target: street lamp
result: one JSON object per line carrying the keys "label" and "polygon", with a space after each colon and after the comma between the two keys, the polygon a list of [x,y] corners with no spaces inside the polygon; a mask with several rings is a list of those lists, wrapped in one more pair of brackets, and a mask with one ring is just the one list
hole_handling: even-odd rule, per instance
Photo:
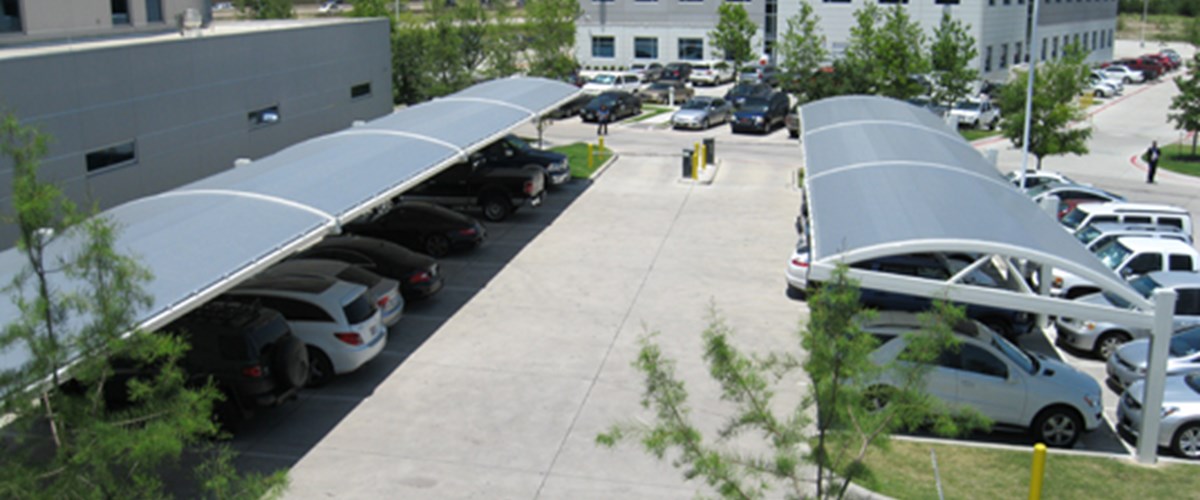
{"label": "street lamp", "polygon": [[1033,0],[1032,21],[1030,31],[1030,44],[1031,54],[1028,72],[1025,109],[1022,144],[1022,160],[1020,176],[1020,187],[1023,191],[1026,186],[1026,173],[1028,169],[1029,145],[1029,140],[1031,124],[1032,106],[1037,59],[1040,55],[1041,45],[1037,33],[1039,14],[1039,7],[1043,0]]}

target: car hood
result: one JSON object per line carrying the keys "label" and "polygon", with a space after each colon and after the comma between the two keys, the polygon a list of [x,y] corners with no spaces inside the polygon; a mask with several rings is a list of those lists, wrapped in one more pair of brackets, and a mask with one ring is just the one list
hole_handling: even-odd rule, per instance
{"label": "car hood", "polygon": [[[1163,401],[1163,406],[1200,403],[1200,396],[1192,388],[1188,386],[1185,380],[1185,375],[1171,375],[1166,377]],[[1144,405],[1144,391],[1145,380],[1140,380],[1130,385],[1125,391],[1125,394],[1129,395],[1140,405]]]}
{"label": "car hood", "polygon": [[705,110],[701,110],[687,109],[677,111],[673,116],[674,118],[693,119],[698,119],[706,117],[709,113]]}
{"label": "car hood", "polygon": [[766,115],[766,111],[737,110],[734,114],[735,117],[740,118],[746,118],[763,117]]}
{"label": "car hood", "polygon": [[1149,339],[1136,339],[1121,345],[1116,351],[1114,355],[1131,365],[1138,367],[1145,367],[1147,363],[1149,348]]}
{"label": "car hood", "polygon": [[566,155],[558,152],[535,149],[528,149],[522,150],[522,156],[527,159],[535,163],[546,165],[553,163],[566,161],[567,159]]}

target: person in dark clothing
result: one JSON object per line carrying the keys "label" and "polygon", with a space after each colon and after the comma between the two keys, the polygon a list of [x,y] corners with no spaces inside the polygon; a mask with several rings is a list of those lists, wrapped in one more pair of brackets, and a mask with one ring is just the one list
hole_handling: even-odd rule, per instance
{"label": "person in dark clothing", "polygon": [[1152,144],[1145,154],[1148,166],[1147,183],[1154,183],[1154,178],[1156,173],[1158,161],[1161,154],[1156,141],[1152,141]]}
{"label": "person in dark clothing", "polygon": [[610,110],[606,104],[602,104],[599,109],[597,115],[598,126],[597,133],[599,135],[607,135],[608,131],[608,124],[610,116]]}

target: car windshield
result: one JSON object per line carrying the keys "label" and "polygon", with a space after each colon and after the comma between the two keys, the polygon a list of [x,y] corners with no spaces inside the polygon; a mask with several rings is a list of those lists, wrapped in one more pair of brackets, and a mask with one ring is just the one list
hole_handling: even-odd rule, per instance
{"label": "car windshield", "polygon": [[1077,207],[1069,212],[1061,219],[1061,223],[1072,229],[1077,229],[1080,225],[1087,217],[1088,214]]}
{"label": "car windshield", "polygon": [[737,84],[731,91],[731,95],[746,95],[754,93],[758,87],[752,84]]}
{"label": "car windshield", "polygon": [[530,149],[530,147],[528,143],[522,139],[514,135],[510,135],[506,137],[507,142],[515,148],[522,151]]}
{"label": "car windshield", "polygon": [[1115,270],[1119,265],[1125,261],[1128,256],[1133,253],[1130,249],[1121,244],[1119,240],[1115,240],[1099,248],[1095,252],[1096,256],[1109,268]]}
{"label": "car windshield", "polygon": [[602,94],[592,100],[591,104],[593,104],[597,107],[603,105],[611,106],[615,103],[617,99],[615,95],[609,94]]}
{"label": "car windshield", "polygon": [[1023,350],[998,335],[993,335],[991,343],[994,348],[1002,353],[1009,359],[1028,373],[1033,374],[1039,370],[1039,362],[1032,356]]}
{"label": "car windshield", "polygon": [[598,75],[594,77],[590,80],[591,83],[604,84],[606,85],[615,83],[615,75],[604,74],[602,75]]}
{"label": "car windshield", "polygon": [[1191,328],[1173,336],[1170,338],[1169,351],[1171,357],[1182,357],[1191,355],[1200,351],[1200,328]]}
{"label": "car windshield", "polygon": [[1061,184],[1052,182],[1048,182],[1032,187],[1027,187],[1026,194],[1031,197],[1035,197],[1050,190],[1061,186]]}
{"label": "car windshield", "polygon": [[954,104],[954,109],[961,110],[979,110],[981,106],[981,102],[971,101],[960,101]]}
{"label": "car windshield", "polygon": [[1200,393],[1200,373],[1191,373],[1185,376],[1185,382],[1195,393]]}
{"label": "car windshield", "polygon": [[765,112],[768,107],[768,102],[766,99],[758,98],[747,98],[744,102],[741,108],[743,111],[758,112]]}
{"label": "car windshield", "polygon": [[654,90],[660,90],[665,91],[675,86],[668,83],[662,82],[657,82],[650,85],[647,89]]}
{"label": "car windshield", "polygon": [[704,110],[708,108],[710,104],[710,101],[698,100],[688,100],[682,107],[682,109],[697,110]]}
{"label": "car windshield", "polygon": [[1090,224],[1078,231],[1075,235],[1078,240],[1086,246],[1089,244],[1102,234],[1100,230]]}

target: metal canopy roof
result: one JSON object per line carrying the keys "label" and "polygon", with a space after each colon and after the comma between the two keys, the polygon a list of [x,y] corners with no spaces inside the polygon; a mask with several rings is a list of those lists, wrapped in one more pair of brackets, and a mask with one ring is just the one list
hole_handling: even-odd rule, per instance
{"label": "metal canopy roof", "polygon": [[[142,329],[156,329],[285,257],[339,231],[341,225],[410,188],[500,136],[576,96],[577,87],[541,78],[512,78],[482,83],[450,96],[403,109],[388,116],[332,134],[308,140],[251,163],[158,195],[129,202],[104,212],[121,230],[116,245],[118,251],[135,257],[154,274],[145,288],[153,303],[137,315]],[[15,248],[0,253],[0,275],[12,277],[26,267],[24,258]],[[0,370],[17,368],[29,358],[23,346],[0,352]],[[20,315],[12,300],[0,300],[0,324],[10,324]],[[55,239],[51,253],[65,256],[74,250],[70,236]],[[54,276],[53,287],[67,292],[80,287],[61,276]]]}
{"label": "metal canopy roof", "polygon": [[[805,182],[810,223],[811,276],[826,279],[839,262],[852,263],[885,256],[929,252],[956,252],[1032,262],[1050,268],[1061,268],[1095,282],[1101,289],[1115,293],[1146,311],[1153,309],[1150,301],[1135,292],[1024,194],[1015,189],[989,162],[952,129],[928,111],[898,100],[869,96],[845,96],[818,101],[801,107],[806,175]],[[960,283],[964,272],[945,282],[856,269],[850,273],[866,287],[1051,314],[1064,314],[1132,323],[1146,322],[1144,313],[1078,305],[1070,301],[1037,296],[1033,290],[1011,291]]]}

